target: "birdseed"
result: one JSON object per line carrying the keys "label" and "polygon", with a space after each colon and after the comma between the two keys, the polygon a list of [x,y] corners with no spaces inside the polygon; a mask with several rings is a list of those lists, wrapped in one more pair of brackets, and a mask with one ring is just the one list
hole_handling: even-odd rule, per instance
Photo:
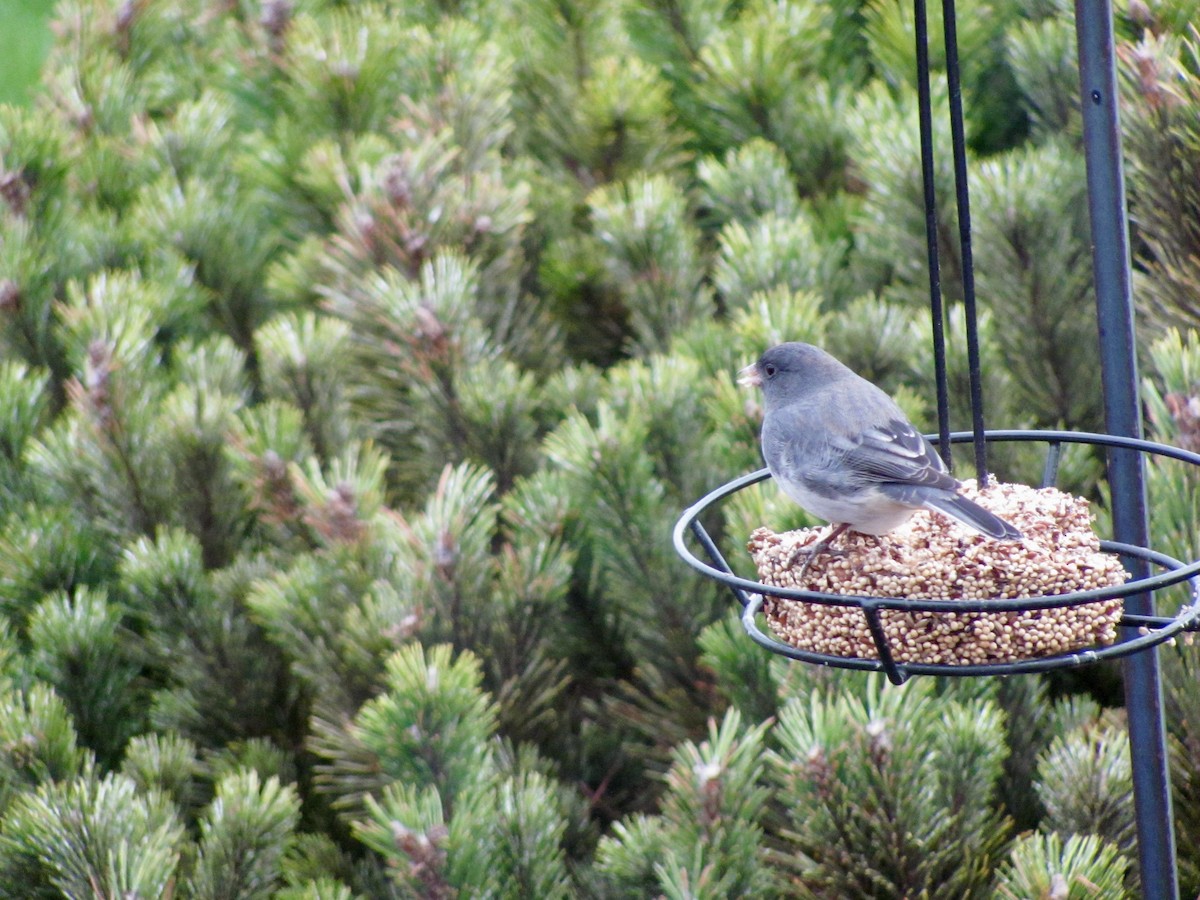
{"label": "birdseed", "polygon": [[[848,532],[839,537],[833,552],[815,556],[799,584],[796,580],[807,554],[795,550],[814,545],[830,531],[824,527],[777,534],[763,527],[752,532],[748,545],[762,584],[836,594],[892,598],[959,600],[1032,598],[1121,585],[1128,576],[1117,556],[1101,552],[1087,500],[1052,488],[1036,489],[1022,485],[993,483],[982,492],[969,480],[961,492],[1024,532],[1022,541],[994,541],[941,514],[919,509],[905,525],[879,538]],[[883,610],[879,616],[896,662],[954,665],[997,663],[1055,655],[1114,643],[1123,605],[1120,597],[1082,604],[1027,611],[968,613]],[[879,656],[861,608],[833,606],[767,596],[762,610],[778,638],[801,649],[834,656],[875,659]]]}

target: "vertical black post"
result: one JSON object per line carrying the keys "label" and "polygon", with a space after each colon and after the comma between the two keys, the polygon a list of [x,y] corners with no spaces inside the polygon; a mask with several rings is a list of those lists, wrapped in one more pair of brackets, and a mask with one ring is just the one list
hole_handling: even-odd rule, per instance
{"label": "vertical black post", "polygon": [[[1074,0],[1082,99],[1082,106],[1106,428],[1113,435],[1138,437],[1142,436],[1131,285],[1128,231],[1119,129],[1112,0]],[[1142,896],[1148,900],[1177,900],[1178,886],[1159,663],[1156,649],[1127,656],[1124,665],[1125,698],[1128,717]],[[1130,450],[1110,449],[1108,464],[1115,540],[1141,546],[1150,544],[1142,455]],[[1153,615],[1153,598],[1146,592],[1125,599],[1126,612]],[[1136,578],[1147,575],[1146,563],[1128,559],[1124,562]]]}

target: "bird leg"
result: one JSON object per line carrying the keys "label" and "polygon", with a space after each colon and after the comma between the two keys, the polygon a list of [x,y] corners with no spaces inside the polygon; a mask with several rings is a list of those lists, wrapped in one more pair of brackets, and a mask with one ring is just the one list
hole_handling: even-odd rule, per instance
{"label": "bird leg", "polygon": [[815,556],[828,550],[835,539],[850,527],[846,522],[832,527],[831,532],[810,549],[804,548],[794,548],[786,564],[789,569],[794,563],[797,557],[804,553],[807,557],[794,579],[799,584]]}

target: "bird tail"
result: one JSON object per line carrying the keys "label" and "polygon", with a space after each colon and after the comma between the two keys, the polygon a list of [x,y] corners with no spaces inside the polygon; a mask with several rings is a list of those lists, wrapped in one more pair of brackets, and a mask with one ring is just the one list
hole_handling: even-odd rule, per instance
{"label": "bird tail", "polygon": [[1005,521],[974,502],[956,493],[947,493],[943,495],[925,498],[925,505],[931,507],[996,540],[1021,540],[1023,536],[1020,531]]}

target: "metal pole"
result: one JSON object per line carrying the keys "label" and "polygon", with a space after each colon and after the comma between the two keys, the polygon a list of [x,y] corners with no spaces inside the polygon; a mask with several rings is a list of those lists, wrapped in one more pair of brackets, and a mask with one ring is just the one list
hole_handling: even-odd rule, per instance
{"label": "metal pole", "polygon": [[[1119,129],[1112,0],[1074,0],[1082,99],[1082,110],[1106,427],[1110,434],[1137,438],[1142,435],[1131,286],[1128,231]],[[1175,900],[1179,895],[1159,663],[1156,649],[1127,656],[1123,667],[1130,745],[1142,896],[1148,900]],[[1114,539],[1139,546],[1150,546],[1142,455],[1116,448],[1109,450],[1108,471],[1112,494]],[[1143,593],[1125,598],[1126,613],[1153,615],[1153,596]],[[1126,557],[1125,564],[1136,578],[1148,573],[1146,562]]]}

